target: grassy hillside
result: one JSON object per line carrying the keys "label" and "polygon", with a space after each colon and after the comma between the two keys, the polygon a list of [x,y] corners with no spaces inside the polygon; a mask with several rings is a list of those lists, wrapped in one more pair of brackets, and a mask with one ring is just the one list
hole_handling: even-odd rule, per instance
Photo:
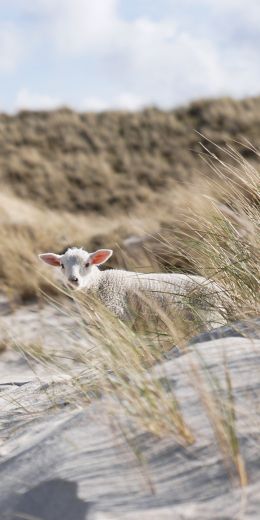
{"label": "grassy hillside", "polygon": [[[15,117],[0,115],[0,324],[0,347],[2,360],[1,387],[4,399],[1,454],[4,468],[9,468],[8,459],[17,459],[21,475],[21,457],[25,462],[27,474],[34,477],[37,466],[37,436],[41,446],[39,460],[41,481],[43,452],[41,429],[53,450],[48,459],[57,458],[57,445],[53,441],[56,416],[58,445],[69,460],[60,460],[68,475],[70,458],[74,482],[76,482],[74,441],[71,433],[76,411],[84,432],[76,425],[75,438],[83,439],[82,450],[76,442],[80,476],[86,477],[89,466],[91,479],[98,460],[102,461],[102,475],[106,458],[111,468],[111,450],[128,458],[122,461],[136,472],[127,488],[135,504],[138,496],[131,488],[133,480],[154,506],[171,502],[163,487],[160,495],[160,480],[171,492],[179,477],[185,511],[194,506],[194,480],[207,497],[215,497],[206,518],[213,518],[217,509],[223,511],[223,495],[239,486],[243,488],[255,482],[256,452],[258,446],[259,386],[258,331],[259,319],[260,239],[259,226],[260,179],[259,170],[260,98],[236,102],[228,99],[199,102],[172,112],[163,112],[153,109],[138,113],[77,114],[66,109],[48,113],[20,113]],[[83,246],[90,251],[97,247],[111,247],[116,251],[107,267],[122,266],[142,271],[159,270],[183,271],[206,276],[203,285],[214,280],[220,282],[221,292],[203,302],[193,289],[178,304],[162,307],[146,294],[134,294],[129,303],[133,321],[123,322],[89,294],[59,290],[57,281],[61,268],[49,268],[38,260],[38,253],[50,251],[58,252],[71,245]],[[207,313],[218,310],[218,324],[225,318],[230,326],[197,335],[213,326]],[[98,445],[86,451],[86,423],[91,426],[90,436],[95,435],[95,414],[97,418]],[[111,496],[115,498],[115,480],[112,474]],[[64,450],[60,424],[65,424]],[[245,495],[237,503],[241,514]],[[246,505],[254,512],[254,504],[251,499]],[[21,456],[20,445],[26,450],[26,457]],[[48,425],[51,425],[51,443],[48,438]],[[111,491],[104,485],[106,500]],[[91,462],[85,456],[91,452],[94,458]],[[11,300],[7,306],[2,292]],[[145,485],[139,486],[138,473]],[[13,486],[17,497],[17,478]],[[116,474],[120,470],[117,455]],[[32,455],[33,473],[30,464],[30,451]],[[108,444],[114,438],[117,445]],[[46,468],[52,467],[46,458]],[[98,501],[103,493],[98,489]],[[217,497],[221,506],[215,507]]]}
{"label": "grassy hillside", "polygon": [[[250,223],[236,208],[228,179],[237,185],[237,196],[242,193],[255,208],[258,203],[258,194],[255,184],[258,168],[258,155],[255,149],[260,145],[260,97],[241,101],[226,99],[196,102],[187,107],[167,112],[151,109],[138,113],[120,113],[80,114],[66,109],[50,112],[22,112],[14,116],[0,115],[0,242],[0,276],[3,290],[12,296],[30,297],[38,294],[39,287],[46,289],[49,284],[42,279],[36,254],[46,250],[58,251],[71,244],[82,245],[90,249],[100,245],[116,248],[116,254],[109,265],[127,265],[143,269],[158,268],[161,263],[166,267],[183,269],[198,273],[198,266],[190,254],[191,236],[200,231],[198,223],[212,214],[212,199],[242,234],[249,233]],[[130,246],[125,240],[133,235],[142,236],[147,233],[146,242]],[[146,249],[153,250],[154,256],[146,254]],[[249,176],[249,183],[243,181]]]}
{"label": "grassy hillside", "polygon": [[209,172],[198,155],[202,152],[199,142],[201,140],[196,131],[221,146],[238,140],[237,147],[242,155],[251,156],[245,145],[246,138],[254,145],[259,144],[260,134],[260,97],[239,102],[228,99],[193,103],[189,107],[169,112],[164,112],[154,109],[132,114],[124,113],[80,114],[66,109],[52,112],[23,112],[15,116],[0,116],[0,175],[1,187],[10,189],[16,196],[36,202],[43,207],[68,211],[95,211],[106,215],[111,210],[128,211],[141,204],[148,204],[166,191],[173,190],[179,181],[189,180],[201,170]]}

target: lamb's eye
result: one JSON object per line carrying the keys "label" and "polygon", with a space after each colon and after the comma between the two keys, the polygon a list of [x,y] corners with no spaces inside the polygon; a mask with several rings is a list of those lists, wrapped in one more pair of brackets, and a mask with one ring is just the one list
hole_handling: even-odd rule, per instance
{"label": "lamb's eye", "polygon": [[89,263],[88,261],[85,265],[86,268],[89,267]]}
{"label": "lamb's eye", "polygon": [[64,269],[64,264],[61,264],[61,269]]}

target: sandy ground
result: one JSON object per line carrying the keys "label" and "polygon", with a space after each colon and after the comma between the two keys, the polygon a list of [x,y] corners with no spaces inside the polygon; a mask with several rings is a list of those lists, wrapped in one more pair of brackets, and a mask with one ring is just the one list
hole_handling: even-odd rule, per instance
{"label": "sandy ground", "polygon": [[[87,406],[73,385],[70,376],[58,369],[56,373],[50,373],[48,363],[38,367],[32,358],[28,360],[21,348],[23,341],[51,349],[59,343],[66,353],[73,350],[73,343],[82,341],[82,347],[91,348],[91,340],[81,336],[76,322],[60,311],[47,305],[41,308],[29,305],[12,312],[3,300],[0,304],[1,316],[1,341],[10,345],[0,356],[0,502],[1,518],[12,520],[16,518],[44,520],[170,520],[191,520],[259,519],[260,506],[260,456],[259,452],[260,424],[260,399],[259,394],[260,372],[260,339],[228,337],[196,342],[185,355],[166,360],[152,370],[154,377],[166,379],[179,397],[184,415],[196,437],[196,442],[187,448],[180,446],[172,436],[161,439],[140,430],[132,430],[128,444],[116,422],[108,415],[108,398],[100,397]],[[249,478],[249,484],[245,489],[240,488],[234,473],[224,462],[211,426],[202,405],[192,372],[199,359],[203,361],[204,371],[209,371],[225,389],[225,365],[230,371],[237,408],[240,412],[236,423]],[[72,360],[73,370],[78,369]],[[127,421],[123,416],[120,421]]]}

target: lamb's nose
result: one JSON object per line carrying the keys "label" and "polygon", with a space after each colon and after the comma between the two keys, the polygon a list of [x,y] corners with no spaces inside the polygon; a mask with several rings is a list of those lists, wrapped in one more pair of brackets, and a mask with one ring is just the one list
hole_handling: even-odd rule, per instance
{"label": "lamb's nose", "polygon": [[70,282],[74,282],[74,283],[78,282],[78,278],[74,276],[70,277],[69,280]]}

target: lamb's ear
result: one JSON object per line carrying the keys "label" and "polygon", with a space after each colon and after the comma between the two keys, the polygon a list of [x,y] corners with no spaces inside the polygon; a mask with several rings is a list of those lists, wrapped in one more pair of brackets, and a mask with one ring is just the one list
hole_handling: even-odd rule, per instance
{"label": "lamb's ear", "polygon": [[61,262],[61,255],[59,255],[52,253],[46,253],[44,254],[40,254],[39,257],[41,260],[48,264],[52,266],[60,266]]}
{"label": "lamb's ear", "polygon": [[104,263],[110,258],[113,253],[113,250],[107,249],[101,249],[94,252],[89,255],[89,257],[90,263],[96,265],[100,265]]}

